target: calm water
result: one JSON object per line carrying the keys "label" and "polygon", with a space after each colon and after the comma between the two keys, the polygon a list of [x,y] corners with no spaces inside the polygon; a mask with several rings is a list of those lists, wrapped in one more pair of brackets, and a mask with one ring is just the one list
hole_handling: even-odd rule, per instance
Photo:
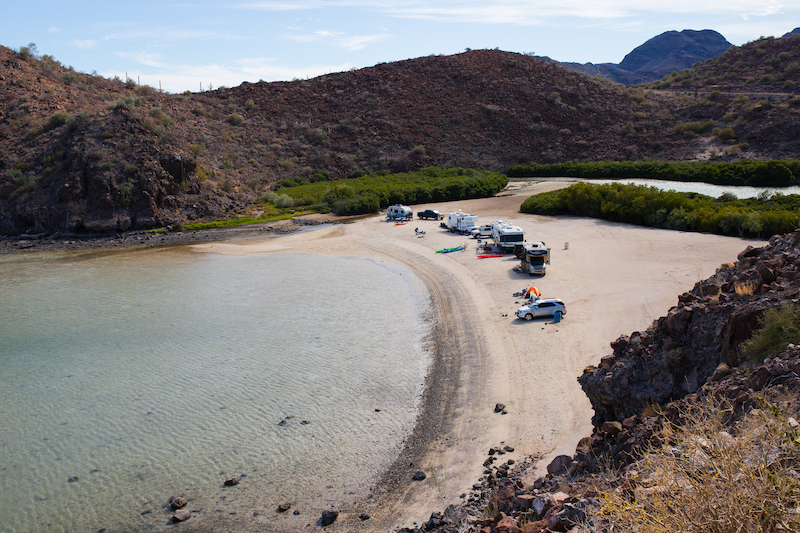
{"label": "calm water", "polygon": [[[391,463],[412,428],[429,359],[423,342],[428,328],[421,314],[428,293],[416,277],[393,266],[357,258],[287,255],[229,256],[194,254],[174,249],[112,254],[0,256],[0,532],[164,530],[170,513],[163,507],[170,494],[182,490],[190,500],[190,507],[205,512],[252,512],[253,506],[271,510],[284,501],[340,501],[356,486],[370,482]],[[221,482],[231,476],[244,476],[234,498],[226,498]]]}
{"label": "calm water", "polygon": [[796,186],[777,188],[772,188],[741,186],[725,186],[696,182],[684,182],[649,179],[594,179],[580,180],[576,178],[536,178],[529,181],[551,181],[571,183],[581,181],[598,184],[615,183],[641,185],[653,187],[663,190],[674,190],[678,192],[695,192],[716,198],[726,193],[732,194],[738,198],[753,198],[765,193],[771,195],[779,193],[784,195],[793,194],[800,194],[800,187]]}

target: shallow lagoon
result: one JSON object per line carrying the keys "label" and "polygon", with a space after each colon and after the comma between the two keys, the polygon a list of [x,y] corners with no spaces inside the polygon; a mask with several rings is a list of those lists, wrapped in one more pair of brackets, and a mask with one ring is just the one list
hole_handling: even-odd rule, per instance
{"label": "shallow lagoon", "polygon": [[[282,501],[311,501],[323,508],[357,497],[392,462],[414,422],[429,358],[424,341],[428,326],[422,315],[427,294],[422,283],[407,270],[361,258],[290,255],[223,256],[191,253],[179,248],[106,254],[41,254],[0,258],[0,531],[41,531],[154,530],[165,529],[170,513],[163,507],[171,493],[182,490],[201,513],[252,512],[254,506],[272,510]],[[222,482],[228,476],[244,476],[235,492],[225,492]]]}

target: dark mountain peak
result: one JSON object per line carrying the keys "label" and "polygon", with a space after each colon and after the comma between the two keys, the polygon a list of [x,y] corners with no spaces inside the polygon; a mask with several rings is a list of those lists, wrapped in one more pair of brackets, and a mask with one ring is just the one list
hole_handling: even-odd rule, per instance
{"label": "dark mountain peak", "polygon": [[624,70],[642,73],[651,73],[659,77],[674,71],[678,71],[691,67],[694,63],[718,56],[732,46],[721,34],[713,30],[684,30],[680,31],[669,31],[661,34],[649,40],[629,53],[618,66]]}
{"label": "dark mountain peak", "polygon": [[793,29],[792,31],[785,34],[781,37],[784,38],[789,37],[796,34],[800,34],[800,27]]}

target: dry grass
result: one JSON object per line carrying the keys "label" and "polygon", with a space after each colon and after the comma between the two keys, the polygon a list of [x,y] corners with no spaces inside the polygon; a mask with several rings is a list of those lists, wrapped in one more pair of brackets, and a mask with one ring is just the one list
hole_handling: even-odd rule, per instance
{"label": "dry grass", "polygon": [[687,422],[673,432],[669,441],[628,468],[622,485],[605,493],[601,498],[601,505],[591,519],[594,523],[590,530],[615,531],[725,533],[800,531],[800,476],[797,471],[800,448],[800,433],[797,422],[772,407],[754,410],[743,420],[733,425],[725,423],[730,414],[722,405],[709,403],[701,411],[685,414]]}
{"label": "dry grass", "polygon": [[737,283],[734,288],[736,294],[740,296],[744,296],[751,295],[754,293],[756,287],[756,283],[751,281],[747,281],[749,282]]}

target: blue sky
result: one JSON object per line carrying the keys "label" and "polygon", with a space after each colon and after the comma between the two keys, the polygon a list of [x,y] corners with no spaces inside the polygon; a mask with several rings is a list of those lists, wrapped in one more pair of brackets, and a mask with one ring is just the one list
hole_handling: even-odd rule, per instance
{"label": "blue sky", "polygon": [[630,50],[664,31],[714,29],[736,46],[766,36],[779,37],[800,25],[800,0],[672,0],[655,2],[648,0],[434,0],[419,2],[412,0],[292,0],[225,2],[206,0],[178,4],[170,0],[114,1],[44,1],[30,3],[6,1],[0,12],[0,44],[15,49],[35,42],[40,54],[48,54],[75,70],[132,79],[172,93],[238,85],[245,81],[281,81],[304,78],[429,55],[451,55],[468,49],[493,49],[549,56],[560,61],[619,63]]}

